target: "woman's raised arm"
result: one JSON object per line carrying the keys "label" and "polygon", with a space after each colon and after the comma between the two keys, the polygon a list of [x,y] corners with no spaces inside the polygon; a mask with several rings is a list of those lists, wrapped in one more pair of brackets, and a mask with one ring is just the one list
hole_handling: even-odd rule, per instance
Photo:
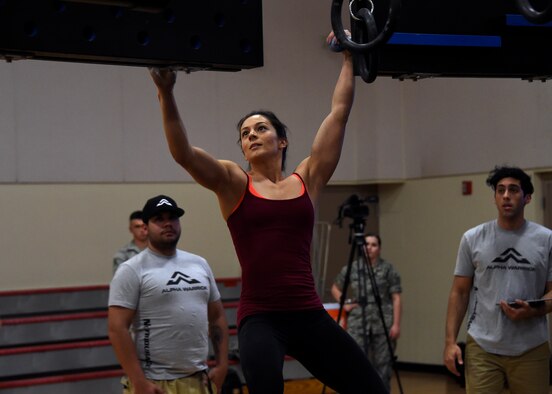
{"label": "woman's raised arm", "polygon": [[200,148],[191,145],[186,129],[180,115],[173,92],[176,81],[176,70],[151,68],[150,73],[154,82],[157,87],[162,116],[163,125],[166,138],[171,154],[177,163],[181,165],[198,183],[218,194],[222,190],[226,189],[232,178],[232,172],[239,168],[237,164],[229,161],[218,160]]}
{"label": "woman's raised arm", "polygon": [[[333,93],[330,112],[323,121],[315,137],[311,150],[311,154],[298,166],[297,171],[305,180],[312,199],[316,201],[317,195],[330,179],[338,163],[341,153],[347,121],[353,104],[354,96],[354,77],[352,56],[348,51],[344,51],[342,67]],[[334,36],[332,31],[327,39],[328,44]]]}

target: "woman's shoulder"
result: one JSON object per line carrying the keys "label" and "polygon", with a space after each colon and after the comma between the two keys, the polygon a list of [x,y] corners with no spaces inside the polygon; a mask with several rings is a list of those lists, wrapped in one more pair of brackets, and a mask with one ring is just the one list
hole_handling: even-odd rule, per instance
{"label": "woman's shoulder", "polygon": [[320,192],[323,189],[327,182],[327,179],[314,168],[310,165],[309,161],[310,157],[307,157],[297,166],[293,173],[298,175],[301,179],[313,202],[317,200]]}
{"label": "woman's shoulder", "polygon": [[219,160],[220,163],[224,168],[227,174],[227,183],[232,184],[241,184],[247,181],[247,174],[245,170],[241,166],[235,162],[228,160]]}
{"label": "woman's shoulder", "polygon": [[244,195],[248,181],[248,175],[237,163],[227,160],[219,160],[224,167],[226,172],[226,176],[222,182],[220,182],[215,192],[219,201],[221,212],[224,218],[227,219],[230,214]]}

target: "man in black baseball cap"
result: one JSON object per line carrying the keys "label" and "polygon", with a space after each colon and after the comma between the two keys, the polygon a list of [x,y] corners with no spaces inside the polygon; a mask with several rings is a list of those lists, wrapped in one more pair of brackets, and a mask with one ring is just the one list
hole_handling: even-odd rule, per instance
{"label": "man in black baseball cap", "polygon": [[171,198],[165,195],[158,195],[158,196],[150,198],[146,203],[142,211],[143,211],[142,218],[144,223],[147,224],[150,219],[161,212],[170,212],[174,213],[178,216],[176,217],[180,217],[184,214],[184,210],[178,207],[175,201]]}
{"label": "man in black baseball cap", "polygon": [[[148,245],[145,250],[120,265],[116,272],[110,285],[109,299],[108,328],[109,337],[116,355],[126,375],[121,382],[128,387],[124,393],[192,393],[205,394],[217,392],[216,387],[221,388],[228,370],[228,324],[213,272],[203,257],[176,248],[181,232],[180,217],[185,213],[172,198],[161,194],[148,200],[143,209],[143,219],[148,231]],[[216,365],[208,370],[206,361],[209,353],[209,335],[213,343]]]}

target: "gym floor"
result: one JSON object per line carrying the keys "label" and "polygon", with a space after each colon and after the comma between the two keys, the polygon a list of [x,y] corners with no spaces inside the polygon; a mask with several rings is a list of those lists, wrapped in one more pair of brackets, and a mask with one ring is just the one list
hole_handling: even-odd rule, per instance
{"label": "gym floor", "polygon": [[[451,377],[446,375],[435,373],[428,373],[404,371],[399,371],[402,388],[405,394],[464,394],[465,390]],[[318,380],[314,379],[287,381],[285,384],[285,394],[322,394],[323,386]],[[397,382],[393,376],[391,394],[400,394]],[[335,391],[326,388],[324,394],[335,394]],[[244,394],[248,390],[244,387]]]}
{"label": "gym floor", "polygon": [[[399,375],[404,394],[465,394],[465,390],[450,376],[437,373],[414,372],[408,371],[399,371]],[[285,394],[322,394],[323,385],[315,379],[308,379],[302,380],[289,381],[285,383]],[[392,382],[391,394],[400,394],[397,382],[394,376]],[[335,394],[335,392],[326,388],[324,394]],[[505,390],[502,394],[508,394],[509,390]],[[552,394],[552,387],[548,393]],[[244,389],[244,393],[247,393],[247,389]]]}

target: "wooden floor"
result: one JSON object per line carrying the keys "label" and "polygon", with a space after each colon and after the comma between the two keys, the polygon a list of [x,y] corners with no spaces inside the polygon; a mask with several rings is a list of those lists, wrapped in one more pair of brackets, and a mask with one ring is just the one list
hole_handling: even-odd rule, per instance
{"label": "wooden floor", "polygon": [[[465,389],[460,386],[451,376],[441,374],[405,371],[399,371],[399,375],[402,387],[402,394],[465,394]],[[290,381],[285,383],[285,389],[284,394],[322,394],[323,387],[321,383],[314,379]],[[393,377],[391,390],[391,394],[401,394],[395,377]],[[335,391],[326,388],[324,394],[335,394]],[[503,394],[508,394],[509,390],[505,390]],[[247,393],[246,387],[243,393]],[[552,388],[549,392],[552,394]]]}
{"label": "wooden floor", "polygon": [[[464,394],[465,390],[452,376],[435,373],[428,373],[405,371],[399,371],[399,375],[403,391],[404,394]],[[392,380],[391,390],[391,394],[401,394],[395,375]]]}
{"label": "wooden floor", "polygon": [[[465,390],[451,377],[440,374],[423,373],[404,371],[399,371],[399,374],[404,394],[464,394]],[[285,382],[284,394],[322,394],[323,386],[317,379],[309,379],[307,380],[298,380]],[[401,394],[395,376],[392,381],[391,394]],[[325,388],[324,394],[335,394],[335,391]],[[244,393],[248,392],[244,387]]]}

